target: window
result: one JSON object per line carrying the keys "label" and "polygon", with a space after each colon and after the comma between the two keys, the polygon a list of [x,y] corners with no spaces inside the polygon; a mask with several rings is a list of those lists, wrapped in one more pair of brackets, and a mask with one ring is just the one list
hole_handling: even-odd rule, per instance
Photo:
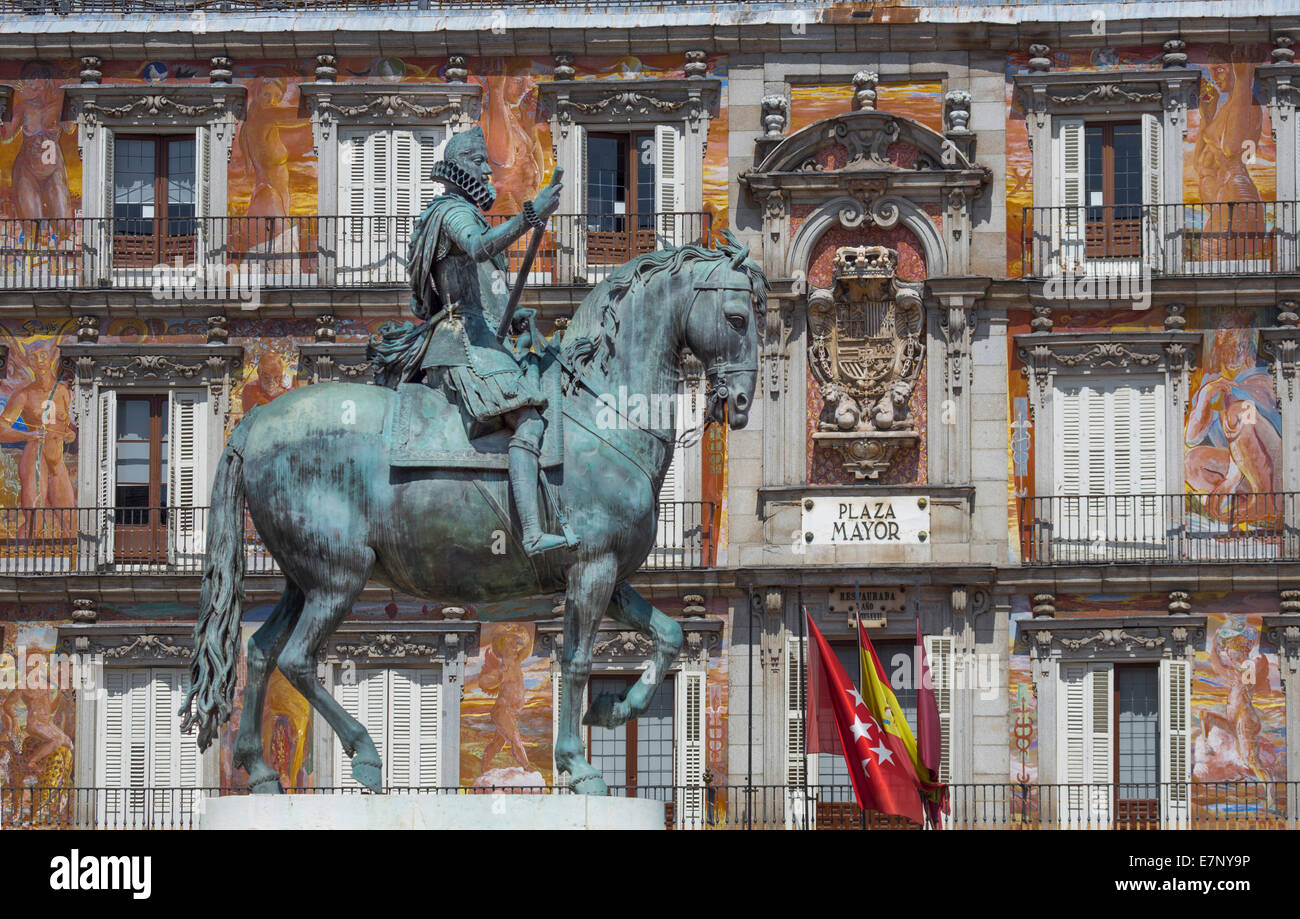
{"label": "window", "polygon": [[1160,123],[1156,115],[1144,114],[1134,121],[1108,121],[1058,117],[1053,119],[1056,154],[1055,166],[1057,215],[1051,221],[1065,270],[1080,271],[1086,266],[1109,273],[1136,271],[1144,264],[1159,265],[1162,189]]}
{"label": "window", "polygon": [[[601,774],[611,788],[626,789],[624,795],[632,797],[637,796],[638,789],[665,789],[674,785],[674,694],[676,679],[670,676],[653,696],[647,709],[637,718],[618,728],[590,727],[588,742],[591,763]],[[622,695],[636,681],[636,676],[595,676],[590,679],[589,698],[596,699],[602,694]]]}
{"label": "window", "polygon": [[594,265],[620,265],[636,255],[655,250],[655,134],[648,132],[632,132],[620,134],[587,134],[586,219],[588,261]]}
{"label": "window", "polygon": [[1092,377],[1072,379],[1056,376],[1054,386],[1054,494],[1059,505],[1055,538],[1065,546],[1073,545],[1085,552],[1109,546],[1161,544],[1165,536],[1164,379],[1156,376],[1129,376],[1109,379]]}
{"label": "window", "polygon": [[431,168],[441,157],[446,135],[443,128],[411,129],[353,129],[340,134],[339,164],[340,242],[341,269],[360,280],[406,280],[406,249],[415,220],[440,189],[431,177]]}
{"label": "window", "polygon": [[1185,660],[1163,659],[1155,662],[1114,664],[1105,662],[1060,663],[1058,681],[1057,774],[1065,825],[1076,827],[1106,827],[1113,821],[1122,826],[1177,825],[1187,819],[1190,748],[1189,739],[1190,663]]}
{"label": "window", "polygon": [[[356,670],[354,682],[338,682],[334,688],[334,696],[345,710],[364,725],[375,745],[383,764],[383,784],[394,788],[437,786],[441,784],[441,671],[436,668],[363,668]],[[362,788],[351,775],[351,758],[344,753],[341,742],[335,737],[334,742],[335,785],[347,788]]]}
{"label": "window", "polygon": [[104,674],[104,693],[98,706],[96,741],[96,786],[101,788],[104,826],[163,826],[179,824],[192,810],[198,793],[185,793],[200,786],[200,756],[194,736],[180,733],[180,719],[176,714],[189,687],[189,673],[184,668],[108,668]]}
{"label": "window", "polygon": [[204,551],[206,505],[209,483],[206,474],[208,435],[207,389],[186,389],[154,394],[101,389],[98,400],[98,487],[96,501],[103,528],[100,561],[134,564],[196,563]]}
{"label": "window", "polygon": [[179,257],[185,265],[194,262],[197,234],[197,143],[194,135],[150,137],[127,134],[116,137],[113,144],[112,180],[113,264],[115,268],[151,270],[157,264],[172,264]]}

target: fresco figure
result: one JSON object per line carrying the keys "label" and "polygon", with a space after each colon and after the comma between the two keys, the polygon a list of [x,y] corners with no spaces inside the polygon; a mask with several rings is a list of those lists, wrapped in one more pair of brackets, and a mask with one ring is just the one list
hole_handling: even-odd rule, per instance
{"label": "fresco figure", "polygon": [[493,169],[505,178],[496,183],[497,197],[493,211],[502,214],[516,214],[521,212],[524,204],[538,192],[544,167],[544,145],[538,135],[538,124],[533,97],[535,78],[529,75],[488,76],[484,85],[486,100],[483,111],[482,125],[486,138],[489,161]]}
{"label": "fresco figure", "polygon": [[[60,119],[63,99],[56,84],[60,76],[48,63],[35,61],[25,64],[21,72],[21,89],[15,94],[13,123],[8,129],[21,131],[22,144],[13,162],[12,185],[16,214],[19,218],[69,220],[75,216],[65,161],[60,143],[63,131]],[[71,226],[41,228],[42,233],[71,234]]]}
{"label": "fresco figure", "polygon": [[[1215,332],[1207,349],[1204,375],[1192,398],[1186,429],[1185,478],[1193,491],[1210,495],[1205,512],[1216,520],[1236,522],[1272,520],[1277,511],[1274,493],[1281,490],[1280,437],[1281,416],[1268,369],[1257,365],[1253,328],[1222,328]],[[1259,496],[1245,502],[1236,498],[1240,493]]]}
{"label": "fresco figure", "polygon": [[1248,170],[1244,155],[1261,141],[1262,109],[1254,104],[1252,96],[1254,65],[1248,61],[1235,59],[1239,53],[1233,48],[1228,61],[1210,65],[1212,81],[1205,81],[1199,104],[1201,122],[1193,150],[1194,169],[1199,181],[1200,199],[1204,202],[1253,202],[1238,208],[1212,207],[1207,219],[1201,257],[1208,260],[1238,259],[1261,256],[1259,250],[1264,242],[1264,207],[1260,205],[1261,195]]}
{"label": "fresco figure", "polygon": [[[18,464],[20,488],[19,506],[25,509],[76,508],[75,490],[65,460],[65,448],[76,440],[76,431],[71,418],[71,392],[66,383],[58,379],[58,352],[54,345],[32,349],[25,362],[32,378],[12,394],[0,412],[0,444],[24,444]],[[16,538],[31,538],[41,526],[56,523],[60,532],[68,532],[73,523],[73,511],[54,515],[57,520],[32,513],[25,513],[15,534]]]}
{"label": "fresco figure", "polygon": [[484,691],[498,693],[491,714],[495,733],[484,749],[480,774],[486,774],[493,759],[508,744],[517,763],[527,772],[533,769],[524,746],[517,719],[524,706],[524,680],[522,664],[532,651],[532,641],[526,628],[506,625],[494,635],[485,652],[483,668],[478,681]]}
{"label": "fresco figure", "polygon": [[[286,78],[266,78],[251,81],[247,116],[240,126],[238,140],[241,152],[248,165],[253,185],[244,220],[233,230],[244,238],[235,241],[241,249],[265,255],[291,255],[299,250],[296,229],[285,219],[291,214],[290,161],[301,159],[311,149],[308,135],[306,152],[302,148],[302,139],[298,135],[305,129],[297,117],[296,87],[291,87]],[[293,267],[276,259],[271,266],[286,270]]]}
{"label": "fresco figure", "polygon": [[1228,691],[1224,714],[1204,708],[1200,711],[1201,734],[1208,745],[1211,730],[1217,728],[1225,732],[1233,741],[1241,760],[1254,778],[1260,781],[1268,781],[1272,778],[1262,764],[1260,747],[1261,719],[1253,704],[1256,686],[1268,686],[1269,666],[1267,659],[1258,652],[1258,632],[1249,626],[1242,627],[1228,621],[1216,631],[1208,649],[1209,664]]}
{"label": "fresco figure", "polygon": [[268,348],[258,361],[256,378],[245,385],[241,398],[242,409],[246,413],[256,406],[266,404],[289,390],[283,383],[283,361],[279,354]]}
{"label": "fresco figure", "polygon": [[[43,770],[42,763],[62,748],[71,752],[72,740],[54,721],[59,699],[59,691],[46,688],[18,688],[8,692],[0,706],[0,736],[13,736],[18,730],[18,708],[20,704],[26,708],[26,743],[22,744],[23,751],[20,766],[27,775],[40,775]],[[33,738],[41,742],[31,753],[26,750]]]}

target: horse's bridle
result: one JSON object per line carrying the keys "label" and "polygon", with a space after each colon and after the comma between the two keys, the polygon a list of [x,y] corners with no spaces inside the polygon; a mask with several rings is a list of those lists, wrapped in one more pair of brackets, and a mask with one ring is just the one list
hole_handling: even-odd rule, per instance
{"label": "horse's bridle", "polygon": [[[751,364],[727,361],[717,358],[705,366],[705,378],[708,383],[710,407],[717,401],[726,401],[729,397],[729,376],[740,373],[757,374],[757,359]],[[694,294],[684,317],[683,329],[688,328],[692,312],[701,292],[711,290],[737,291],[752,295],[750,284],[725,279],[714,281],[714,275],[724,268],[738,268],[745,257],[747,250],[743,250],[735,259],[718,262],[703,279],[696,281],[693,286]],[[718,319],[719,331],[724,318],[720,315]]]}

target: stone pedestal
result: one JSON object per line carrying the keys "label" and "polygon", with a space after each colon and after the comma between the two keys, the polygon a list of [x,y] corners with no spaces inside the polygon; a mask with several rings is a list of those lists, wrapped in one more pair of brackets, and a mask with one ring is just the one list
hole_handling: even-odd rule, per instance
{"label": "stone pedestal", "polygon": [[240,795],[204,799],[199,820],[199,829],[288,829],[317,830],[425,829],[434,830],[491,829],[665,829],[664,803],[634,798],[538,794],[486,794],[373,795],[369,794],[273,795]]}

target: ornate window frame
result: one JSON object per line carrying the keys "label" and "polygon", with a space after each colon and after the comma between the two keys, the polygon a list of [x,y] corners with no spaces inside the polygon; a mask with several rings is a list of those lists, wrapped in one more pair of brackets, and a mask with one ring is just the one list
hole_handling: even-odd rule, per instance
{"label": "ornate window frame", "polygon": [[112,163],[108,161],[115,134],[193,131],[203,152],[200,161],[207,164],[207,175],[196,175],[202,207],[196,208],[199,217],[224,217],[227,212],[227,173],[237,122],[244,117],[246,86],[230,82],[188,83],[107,84],[84,82],[64,86],[65,103],[72,120],[76,120],[83,167],[83,215],[88,218],[110,217],[112,211],[107,182]]}
{"label": "ornate window frame", "polygon": [[[1164,446],[1166,483],[1181,482],[1183,473],[1184,447],[1182,436],[1171,436],[1169,432],[1179,430],[1184,413],[1190,375],[1200,352],[1201,334],[1187,331],[1121,332],[1104,330],[1081,332],[1035,332],[1014,336],[1022,366],[1021,374],[1027,378],[1030,410],[1035,446],[1055,444],[1052,397],[1056,377],[1112,377],[1132,374],[1165,375],[1164,419],[1178,422],[1174,427],[1167,426]],[[1035,494],[1052,495],[1055,472],[1050,449],[1038,449],[1035,462]]]}
{"label": "ornate window frame", "polygon": [[[710,120],[717,115],[722,81],[715,77],[692,76],[680,78],[614,79],[557,79],[537,84],[541,98],[549,114],[555,162],[571,174],[580,174],[586,151],[580,148],[584,132],[571,130],[575,124],[587,129],[630,127],[652,128],[657,125],[670,125],[681,131],[684,199],[676,210],[687,213],[703,211],[704,159]],[[560,213],[577,214],[586,211],[585,202],[577,200],[580,182],[565,182],[561,195]]]}
{"label": "ornate window frame", "polygon": [[374,129],[444,127],[449,136],[476,124],[480,113],[482,86],[470,83],[340,82],[319,79],[319,70],[317,80],[300,84],[301,112],[311,119],[314,145],[318,160],[318,213],[328,215],[340,214],[338,198],[341,130],[370,127]]}
{"label": "ornate window frame", "polygon": [[[346,622],[327,640],[318,657],[318,679],[331,692],[345,662],[361,667],[411,667],[436,669],[440,675],[442,707],[439,731],[440,785],[454,787],[460,785],[459,762],[460,721],[466,660],[478,652],[481,625],[476,621],[459,618],[465,610],[455,607],[447,607],[442,611],[447,618],[441,621],[371,622],[356,620]],[[319,713],[314,711],[314,750],[318,782],[326,786],[339,784],[339,777],[333,775],[335,734]]]}
{"label": "ornate window frame", "polygon": [[1055,120],[1068,117],[1101,118],[1154,114],[1160,126],[1160,203],[1180,203],[1182,199],[1182,145],[1187,133],[1187,107],[1194,104],[1199,91],[1200,71],[1186,67],[1167,67],[1156,70],[1132,69],[1058,72],[1034,71],[1016,74],[1012,79],[1024,109],[1032,158],[1033,207],[1056,206],[1055,158]]}
{"label": "ornate window frame", "polygon": [[367,341],[337,343],[335,328],[336,318],[332,313],[318,316],[314,342],[299,344],[299,375],[311,383],[335,381],[373,383],[373,366],[367,356]]}
{"label": "ornate window frame", "polygon": [[[75,693],[74,777],[77,786],[92,787],[96,784],[96,759],[99,706],[103,693],[102,670],[133,668],[190,668],[193,651],[193,622],[181,621],[145,623],[124,620],[120,622],[77,622],[56,626],[56,647],[60,653],[87,657],[93,662],[95,686]],[[219,786],[220,760],[219,745],[213,745],[200,756],[200,787]],[[94,605],[78,601],[80,607]]]}

